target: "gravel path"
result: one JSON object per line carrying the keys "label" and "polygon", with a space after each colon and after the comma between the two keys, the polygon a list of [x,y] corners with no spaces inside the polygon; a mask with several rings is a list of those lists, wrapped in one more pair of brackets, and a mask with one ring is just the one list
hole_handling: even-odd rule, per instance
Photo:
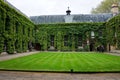
{"label": "gravel path", "polygon": [[120,73],[100,73],[86,74],[78,73],[80,74],[70,73],[51,73],[37,72],[21,72],[7,71],[0,71],[0,80],[120,80]]}

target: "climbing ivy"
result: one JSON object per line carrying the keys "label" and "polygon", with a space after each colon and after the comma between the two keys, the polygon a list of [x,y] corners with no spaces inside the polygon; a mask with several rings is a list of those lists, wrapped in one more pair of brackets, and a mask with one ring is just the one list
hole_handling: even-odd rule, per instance
{"label": "climbing ivy", "polygon": [[[36,25],[32,22],[26,17],[25,16],[9,6],[2,0],[0,0],[0,53],[6,51],[6,52],[11,54],[17,52],[17,53],[26,52],[29,48],[30,50],[30,44],[35,43],[39,43],[41,47],[42,48],[40,49],[45,51],[50,49],[51,45],[51,35],[54,35],[54,46],[55,50],[62,51],[85,51],[89,51],[90,44],[93,43],[94,45],[94,49],[99,45],[104,45],[106,49],[108,43],[109,44],[115,46],[117,46],[118,49],[120,49],[120,15],[118,15],[110,19],[109,21],[101,23],[69,23],[51,24],[40,24]],[[83,47],[84,47],[83,49],[79,49],[79,42],[78,40],[80,36],[81,38],[81,42]],[[91,32],[93,32],[95,33],[94,40],[92,37],[94,36],[91,36]],[[65,37],[66,35],[68,40],[67,40],[65,44]],[[88,41],[90,41],[89,43],[88,45]]]}
{"label": "climbing ivy", "polygon": [[5,28],[4,30],[5,26],[4,23],[5,25],[5,19],[3,18],[7,15],[4,14],[6,13],[4,9],[1,7],[0,8],[0,53],[3,52],[3,48],[4,44],[3,46],[4,42],[4,39],[3,34],[5,31],[4,32]]}
{"label": "climbing ivy", "polygon": [[23,52],[27,51],[28,49],[28,44],[29,42],[33,43],[34,41],[34,34],[33,32],[34,28],[34,24],[26,17],[22,14],[21,14],[14,9],[8,6],[8,4],[7,4],[2,0],[0,0],[0,40],[1,38],[0,43],[0,53],[4,51],[9,52],[7,53]]}
{"label": "climbing ivy", "polygon": [[106,31],[107,37],[106,37],[108,44],[115,46],[117,46],[118,49],[120,49],[120,15],[118,15],[109,20],[106,24]]}
{"label": "climbing ivy", "polygon": [[[78,47],[78,35],[81,35],[82,37],[82,42],[84,45],[85,48],[87,45],[87,39],[89,39],[90,41],[91,37],[91,31],[94,31],[95,35],[94,42],[95,40],[95,46],[97,46],[101,44],[106,45],[105,32],[105,23],[62,23],[60,24],[42,24],[36,25],[36,34],[35,32],[36,38],[36,43],[39,43],[41,45],[42,49],[43,50],[47,50],[49,49],[51,45],[50,44],[50,35],[54,35],[55,37],[54,43],[54,47],[59,51],[59,50],[64,51],[75,51],[79,49],[77,49]],[[64,46],[64,36],[67,35],[68,37],[68,43],[67,41],[68,46]],[[100,39],[99,35],[99,31],[102,31],[102,36]]]}

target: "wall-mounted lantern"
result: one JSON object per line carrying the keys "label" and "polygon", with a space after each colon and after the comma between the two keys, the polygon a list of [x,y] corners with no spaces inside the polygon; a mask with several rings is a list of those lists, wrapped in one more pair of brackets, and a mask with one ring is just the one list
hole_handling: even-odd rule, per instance
{"label": "wall-mounted lantern", "polygon": [[91,31],[91,38],[95,38],[95,36],[94,31]]}

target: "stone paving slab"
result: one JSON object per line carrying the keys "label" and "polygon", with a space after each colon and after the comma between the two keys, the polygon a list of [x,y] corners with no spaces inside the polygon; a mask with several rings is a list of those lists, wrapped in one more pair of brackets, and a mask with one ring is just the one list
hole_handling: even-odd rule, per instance
{"label": "stone paving slab", "polygon": [[35,52],[30,52],[22,53],[18,53],[9,55],[8,53],[8,55],[4,55],[0,56],[0,61],[7,60],[20,57],[30,55],[38,53],[40,51],[33,51]]}
{"label": "stone paving slab", "polygon": [[85,74],[79,73],[52,73],[38,72],[24,72],[10,71],[0,71],[0,80],[120,80],[120,73],[90,73],[92,74],[84,73]]}

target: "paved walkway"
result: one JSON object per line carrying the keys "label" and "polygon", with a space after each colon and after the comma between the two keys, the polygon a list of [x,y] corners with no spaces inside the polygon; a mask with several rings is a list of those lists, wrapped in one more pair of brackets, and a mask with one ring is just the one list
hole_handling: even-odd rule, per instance
{"label": "paved walkway", "polygon": [[120,53],[110,53],[112,52],[106,54],[114,55],[119,56],[120,56]]}
{"label": "paved walkway", "polygon": [[30,55],[38,53],[40,51],[36,51],[32,52],[20,53],[8,55],[9,54],[4,55],[0,55],[0,61],[7,60],[19,57]]}
{"label": "paved walkway", "polygon": [[120,73],[100,73],[86,74],[78,73],[80,74],[70,73],[51,73],[37,72],[21,72],[7,71],[0,71],[0,80],[120,80]]}
{"label": "paved walkway", "polygon": [[114,51],[110,51],[110,54],[120,56],[120,50],[112,50]]}

